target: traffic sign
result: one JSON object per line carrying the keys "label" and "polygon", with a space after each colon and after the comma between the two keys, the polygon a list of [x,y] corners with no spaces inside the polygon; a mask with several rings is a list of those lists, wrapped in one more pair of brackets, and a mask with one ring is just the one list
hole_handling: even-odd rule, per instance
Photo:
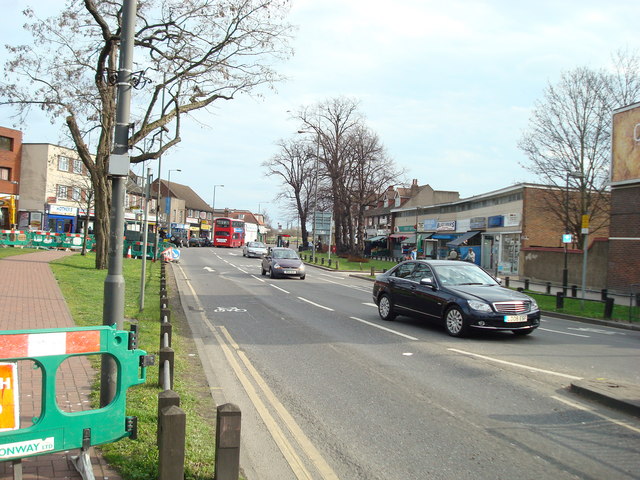
{"label": "traffic sign", "polygon": [[180,251],[176,248],[169,247],[162,252],[163,257],[168,261],[178,261],[180,257]]}
{"label": "traffic sign", "polygon": [[571,234],[563,234],[562,237],[562,243],[568,244],[573,242],[573,235]]}

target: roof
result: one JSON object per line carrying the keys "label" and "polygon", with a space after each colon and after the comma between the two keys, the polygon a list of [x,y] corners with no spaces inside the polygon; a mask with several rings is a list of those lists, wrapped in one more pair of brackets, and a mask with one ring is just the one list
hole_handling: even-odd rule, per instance
{"label": "roof", "polygon": [[167,194],[172,197],[184,200],[186,208],[201,211],[212,211],[211,207],[188,186],[173,182],[169,183],[168,181],[162,180],[162,196],[167,196]]}

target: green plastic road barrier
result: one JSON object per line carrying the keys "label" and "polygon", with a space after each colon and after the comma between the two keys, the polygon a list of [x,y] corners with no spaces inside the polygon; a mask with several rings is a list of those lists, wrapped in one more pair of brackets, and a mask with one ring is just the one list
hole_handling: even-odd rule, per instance
{"label": "green plastic road barrier", "polygon": [[62,248],[75,249],[81,249],[83,241],[82,234],[72,234],[68,233],[61,236],[62,240],[62,245],[61,243]]}
{"label": "green plastic road barrier", "polygon": [[24,246],[28,245],[29,241],[29,236],[27,231],[17,230],[0,230],[0,245],[13,246]]}
{"label": "green plastic road barrier", "polygon": [[[28,457],[113,442],[125,437],[136,438],[136,418],[126,416],[126,392],[129,387],[146,382],[146,367],[153,364],[153,357],[147,356],[145,352],[136,348],[135,333],[116,330],[115,326],[98,326],[62,329],[23,330],[5,331],[0,334],[0,362],[15,362],[19,360],[31,360],[42,372],[42,394],[40,416],[33,419],[33,424],[27,427],[0,432],[0,461]],[[100,354],[112,356],[117,365],[117,390],[111,403],[99,409],[75,412],[63,412],[56,403],[56,371],[68,357]],[[1,378],[0,393],[13,382]]]}

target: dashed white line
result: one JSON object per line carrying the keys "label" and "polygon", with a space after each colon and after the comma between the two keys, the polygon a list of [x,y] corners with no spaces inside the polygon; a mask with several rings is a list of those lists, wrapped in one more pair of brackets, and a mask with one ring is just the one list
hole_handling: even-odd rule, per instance
{"label": "dashed white line", "polygon": [[272,284],[268,284],[274,288],[279,290],[287,294],[290,294],[290,292],[283,289],[282,288]]}
{"label": "dashed white line", "polygon": [[257,276],[252,274],[251,277],[253,277],[255,279],[261,281],[259,282],[265,283],[265,280]]}
{"label": "dashed white line", "polygon": [[377,305],[374,303],[367,302],[363,302],[363,305],[367,306],[371,306],[372,307],[377,308]]}
{"label": "dashed white line", "polygon": [[397,331],[376,324],[356,317],[350,317],[350,318],[362,323],[388,332],[397,335],[411,340],[418,341],[419,339]]}
{"label": "dashed white line", "polygon": [[450,348],[446,349],[453,352],[454,352],[479,358],[493,362],[511,366],[537,372],[544,373],[574,380],[581,380],[583,377],[579,377],[534,367],[522,364],[515,363],[502,360],[478,354],[461,350]]}
{"label": "dashed white line", "polygon": [[577,334],[566,332],[559,331],[543,328],[539,328],[539,330],[545,331],[562,334],[580,337],[586,338],[590,338],[591,337],[587,335]]}
{"label": "dashed white line", "polygon": [[313,305],[320,308],[330,311],[334,311],[334,309],[318,304],[302,297],[296,297],[299,299],[303,301]]}

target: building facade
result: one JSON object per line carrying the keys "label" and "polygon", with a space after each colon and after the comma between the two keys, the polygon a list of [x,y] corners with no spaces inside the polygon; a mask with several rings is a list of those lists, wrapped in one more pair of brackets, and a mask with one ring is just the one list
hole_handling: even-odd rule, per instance
{"label": "building facade", "polygon": [[0,229],[9,229],[16,226],[18,222],[19,195],[21,176],[22,133],[16,130],[0,127]]}

